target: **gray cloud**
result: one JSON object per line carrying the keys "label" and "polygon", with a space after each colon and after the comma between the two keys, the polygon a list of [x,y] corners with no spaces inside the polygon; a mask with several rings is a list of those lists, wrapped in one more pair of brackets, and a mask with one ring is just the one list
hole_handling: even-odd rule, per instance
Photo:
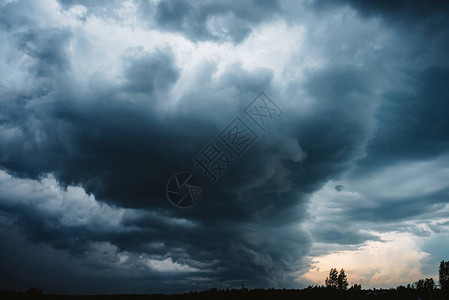
{"label": "gray cloud", "polygon": [[[296,191],[287,185],[280,194],[277,190],[289,172],[282,166],[285,160],[299,161],[301,149],[290,149],[294,140],[288,141],[288,133],[280,133],[280,137],[263,140],[249,152],[247,157],[222,184],[212,187],[205,197],[210,201],[187,213],[188,220],[180,226],[173,226],[168,216],[175,217],[185,213],[171,208],[165,198],[164,189],[167,179],[180,169],[192,169],[193,163],[192,156],[227,124],[203,117],[212,106],[200,107],[196,93],[182,98],[183,109],[171,115],[160,115],[156,107],[168,100],[163,98],[179,78],[179,70],[168,47],[152,53],[133,48],[123,60],[123,83],[116,85],[104,81],[107,86],[92,85],[90,90],[81,94],[72,85],[77,79],[73,77],[66,54],[71,32],[51,29],[40,35],[20,34],[13,41],[20,53],[31,60],[30,75],[48,85],[43,92],[40,85],[30,89],[27,95],[5,95],[2,110],[2,141],[1,166],[15,176],[37,180],[51,172],[63,187],[80,186],[100,201],[132,209],[155,209],[154,213],[123,214],[118,228],[95,226],[69,226],[60,220],[58,214],[49,215],[11,202],[3,209],[11,214],[15,224],[31,242],[40,241],[89,261],[91,243],[110,243],[120,251],[157,256],[158,262],[168,259],[191,268],[189,261],[207,262],[216,261],[212,285],[229,284],[230,280],[244,281],[253,285],[276,285],[287,277],[285,273],[301,254],[290,254],[292,245],[298,245],[297,251],[305,253],[309,243],[307,234],[291,229],[270,229],[273,235],[294,231],[297,241],[293,239],[283,247],[265,248],[264,234],[258,219],[273,212],[293,219],[285,210],[296,202]],[[224,112],[223,120],[230,120],[245,104],[237,102],[248,98],[242,93],[269,88],[271,77],[270,71],[255,72],[241,71],[237,65],[220,76],[218,82],[197,82],[204,90],[216,91],[233,84],[242,95],[233,100],[237,106]],[[187,280],[191,285],[195,282],[190,271],[187,277],[181,273],[176,280]],[[257,236],[257,241],[248,240],[247,235]],[[257,190],[249,199],[243,196]],[[273,204],[273,197],[283,200]],[[191,228],[189,221],[199,225]],[[34,195],[29,201],[37,201]],[[94,270],[103,266],[91,266]],[[249,226],[246,233],[242,227]],[[160,246],[153,248],[152,243]]]}
{"label": "gray cloud", "polygon": [[[75,26],[58,26],[26,8],[24,4],[15,2],[0,4],[1,64],[14,71],[10,80],[6,72],[1,74],[0,115],[0,207],[2,214],[2,240],[11,240],[11,244],[2,246],[2,254],[11,262],[0,271],[6,287],[25,288],[34,283],[54,292],[145,292],[149,289],[173,292],[171,283],[176,282],[178,291],[211,287],[236,287],[242,282],[251,287],[295,287],[295,272],[304,273],[308,266],[307,256],[315,242],[350,247],[379,238],[366,230],[406,230],[417,235],[427,235],[430,231],[400,223],[429,214],[436,218],[447,198],[447,191],[444,187],[417,197],[375,194],[371,190],[388,186],[369,181],[369,176],[398,164],[437,158],[448,151],[447,93],[444,87],[448,77],[443,48],[447,45],[446,30],[439,28],[437,34],[427,35],[436,24],[414,34],[395,24],[390,37],[386,29],[398,19],[400,24],[424,24],[438,3],[411,5],[405,9],[395,5],[350,4],[350,8],[318,1],[311,6],[301,4],[309,14],[290,9],[287,2],[189,3],[178,1],[136,1],[137,19],[142,29],[182,35],[196,46],[198,41],[242,43],[257,26],[282,19],[289,25],[303,23],[307,30],[303,42],[315,66],[301,69],[303,77],[295,75],[302,66],[301,53],[293,53],[281,75],[266,67],[247,68],[241,64],[232,64],[221,69],[216,59],[206,57],[196,69],[186,69],[178,55],[178,49],[168,44],[151,50],[132,45],[111,69],[111,77],[93,73],[80,78],[73,58],[80,29]],[[283,117],[270,125],[266,133],[256,130],[260,138],[216,185],[209,185],[207,177],[202,177],[205,190],[201,203],[191,210],[176,210],[165,199],[164,188],[168,179],[179,170],[194,170],[192,157],[228,124],[261,89],[267,91],[284,110]],[[355,190],[375,204],[368,208],[362,201],[343,202],[329,219],[303,229],[299,225],[309,222],[308,202],[311,195],[322,189],[330,180],[342,180],[342,184],[333,184],[332,191],[343,197]],[[82,21],[111,18],[120,25],[120,4],[83,1],[59,1],[62,13],[66,13],[76,5],[85,6],[88,12]],[[28,247],[48,261],[55,256],[54,265],[62,277],[56,279],[49,269],[41,267],[35,255],[24,261],[17,256],[27,254]],[[78,283],[82,290],[64,285],[57,291],[53,284],[64,279]],[[42,278],[38,281],[20,275],[27,265]],[[436,15],[430,23],[445,24]],[[67,260],[77,266],[66,272]],[[181,88],[186,75],[190,86]],[[105,282],[104,286],[91,284],[97,281]],[[295,13],[305,18],[291,18]]]}
{"label": "gray cloud", "polygon": [[159,2],[153,7],[146,2],[142,1],[142,18],[148,18],[154,10],[155,21],[158,26],[163,29],[182,33],[194,40],[200,40],[219,39],[230,40],[238,43],[245,39],[251,31],[251,27],[269,19],[278,12],[279,6],[278,1],[243,1],[236,3],[230,3],[226,1],[220,1],[212,4],[206,1],[186,2],[174,0],[175,1],[163,1]]}

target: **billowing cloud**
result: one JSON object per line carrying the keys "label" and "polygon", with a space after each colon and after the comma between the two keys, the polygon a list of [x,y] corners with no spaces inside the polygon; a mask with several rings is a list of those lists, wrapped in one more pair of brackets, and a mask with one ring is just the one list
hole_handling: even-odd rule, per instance
{"label": "billowing cloud", "polygon": [[[8,264],[1,271],[6,287],[24,289],[34,284],[61,293],[176,291],[214,287],[236,287],[243,282],[250,287],[297,287],[317,261],[326,269],[334,261],[347,265],[349,256],[356,255],[359,263],[368,258],[374,246],[386,253],[395,245],[385,236],[404,237],[403,250],[410,254],[414,275],[428,274],[439,254],[434,245],[446,231],[447,175],[448,131],[446,96],[447,54],[446,6],[437,1],[412,5],[362,2],[294,1],[193,2],[171,1],[59,1],[1,1],[0,6],[0,193],[1,239],[13,241],[1,247]],[[238,115],[248,122],[258,139],[215,185],[195,167],[193,158]],[[165,189],[168,178],[180,171],[196,172],[204,187],[201,203],[188,210],[175,209],[166,199]],[[263,89],[283,111],[282,117],[272,120],[265,132],[244,115],[245,106]],[[381,254],[379,266],[370,266],[370,274],[356,277],[373,286],[399,283],[387,267],[389,256]],[[59,280],[38,262],[38,254],[64,274]],[[77,278],[79,290],[60,282]],[[20,275],[28,267],[41,279]],[[36,253],[26,260],[27,248]],[[409,236],[427,238],[418,243]],[[64,273],[69,261],[74,267]]]}

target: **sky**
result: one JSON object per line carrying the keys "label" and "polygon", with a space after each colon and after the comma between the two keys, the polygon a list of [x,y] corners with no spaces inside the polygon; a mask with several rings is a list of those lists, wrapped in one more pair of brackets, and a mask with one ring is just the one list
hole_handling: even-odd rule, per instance
{"label": "sky", "polygon": [[[26,1],[0,0],[0,261],[0,289],[25,290],[35,285],[48,293],[90,294],[105,293],[175,293],[212,288],[299,288],[323,283],[330,268],[345,269],[350,284],[359,283],[365,288],[401,286],[429,276],[437,279],[439,261],[449,259],[449,3],[445,1],[374,1],[312,0],[214,1],[130,0],[126,1],[46,0]],[[213,149],[222,169],[214,179],[199,162],[204,162]],[[196,190],[193,206],[180,208],[172,204],[174,195],[190,195]],[[195,182],[173,191],[173,180],[187,175]]]}

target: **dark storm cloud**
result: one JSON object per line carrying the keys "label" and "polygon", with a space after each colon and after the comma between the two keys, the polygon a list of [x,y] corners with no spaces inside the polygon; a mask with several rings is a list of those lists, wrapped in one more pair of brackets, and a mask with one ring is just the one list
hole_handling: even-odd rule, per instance
{"label": "dark storm cloud", "polygon": [[378,127],[374,137],[370,142],[367,149],[368,156],[359,163],[364,172],[368,169],[386,165],[403,160],[412,160],[427,159],[446,153],[449,147],[449,116],[447,115],[449,94],[445,87],[449,79],[449,69],[435,66],[408,75],[408,79],[404,86],[388,92],[385,96],[385,101],[377,113]]}
{"label": "dark storm cloud", "polygon": [[[26,63],[20,66],[31,83],[24,88],[0,94],[0,167],[14,176],[0,184],[3,202],[0,207],[10,225],[21,230],[3,238],[17,239],[17,246],[43,242],[60,252],[54,254],[62,271],[67,256],[90,267],[76,269],[73,276],[89,291],[110,291],[106,286],[93,287],[87,274],[93,271],[101,281],[109,269],[114,275],[105,280],[119,291],[135,290],[145,292],[140,282],[158,282],[150,286],[176,282],[180,291],[193,288],[239,286],[243,281],[248,286],[286,286],[292,283],[290,272],[307,269],[307,263],[302,259],[309,253],[312,238],[297,226],[307,218],[307,204],[310,194],[319,190],[327,181],[346,175],[360,159],[358,176],[364,176],[368,168],[381,168],[399,160],[427,158],[447,152],[447,93],[443,89],[449,73],[444,67],[429,66],[429,57],[444,57],[444,30],[434,38],[404,36],[405,48],[424,49],[416,43],[426,40],[430,51],[406,51],[408,60],[422,55],[424,62],[402,71],[408,81],[400,81],[394,89],[382,88],[382,102],[378,100],[379,83],[395,80],[388,72],[396,68],[396,49],[375,50],[364,35],[341,34],[347,27],[322,42],[312,34],[308,36],[314,47],[333,59],[322,67],[307,72],[303,82],[287,82],[285,91],[276,85],[273,71],[265,68],[246,69],[236,63],[218,73],[215,61],[206,61],[190,75],[190,85],[174,104],[171,94],[182,77],[182,69],[169,46],[149,52],[140,48],[130,48],[120,61],[120,78],[116,81],[92,75],[86,78],[88,88],[81,88],[69,55],[74,31],[69,28],[49,26],[37,29],[35,17],[21,4],[13,2],[1,7],[1,27],[8,35],[8,41]],[[261,89],[267,91],[284,110],[284,116],[272,124],[266,133],[258,132],[260,138],[216,185],[209,185],[207,177],[202,177],[205,190],[202,201],[192,210],[176,210],[166,200],[164,192],[166,182],[175,173],[182,170],[194,170],[192,157],[222,130]],[[281,9],[277,2],[197,3],[174,1],[161,1],[154,5],[146,1],[137,2],[141,19],[161,30],[182,34],[193,41],[226,41],[241,42],[251,31],[252,27],[272,19]],[[360,230],[356,221],[387,222],[406,219],[433,208],[420,209],[419,198],[409,202],[381,203],[370,209],[349,207],[337,217],[353,225],[343,230],[326,221],[313,230],[313,241],[353,246],[378,237]],[[63,211],[53,210],[49,200],[69,197],[73,186],[80,187],[110,210],[86,213],[87,223],[68,222],[62,216],[77,215],[82,206],[73,202]],[[120,19],[113,11],[118,4],[84,1],[59,1],[65,10],[77,4],[86,6],[90,13]],[[141,258],[160,261],[171,259],[179,265],[165,261],[172,268],[189,268],[188,273],[142,272],[133,277],[133,271],[143,269]],[[351,3],[353,7],[370,16],[378,11],[392,17],[397,9],[385,2],[383,6]],[[312,102],[305,112],[296,110],[299,88]],[[8,188],[14,184],[22,187],[31,178],[31,194],[15,194]],[[129,255],[128,269],[115,269],[121,255]],[[56,195],[38,194],[54,185],[62,185]],[[30,261],[26,261],[44,278],[49,271]],[[405,15],[420,16],[421,7],[411,5]],[[42,179],[51,173],[56,183],[42,188]],[[110,252],[113,257],[96,264],[96,254]],[[349,43],[348,50],[333,46],[341,40]],[[4,246],[5,256],[14,256],[14,248]],[[358,55],[366,59],[356,63],[350,60]],[[101,219],[101,214],[117,223],[111,224]],[[330,4],[323,7],[332,13]]]}
{"label": "dark storm cloud", "polygon": [[43,30],[29,30],[16,36],[17,40],[18,48],[27,55],[35,59],[35,64],[31,67],[31,71],[35,72],[38,77],[48,77],[64,71],[70,68],[70,62],[66,54],[67,44],[70,38],[71,33],[69,28],[55,29]]}
{"label": "dark storm cloud", "polygon": [[97,1],[81,0],[58,0],[58,1],[62,6],[64,8],[70,8],[75,5],[80,5],[84,6],[88,8],[101,8],[105,9],[109,8],[114,7],[114,5],[110,5],[119,2],[117,1],[113,1],[101,0]]}
{"label": "dark storm cloud", "polygon": [[[150,8],[155,10],[155,19],[158,25],[164,29],[183,33],[189,38],[196,40],[219,39],[230,39],[237,43],[245,39],[247,35],[251,32],[251,27],[272,18],[277,12],[279,8],[278,1],[252,1],[254,0],[236,2],[220,1],[212,3],[205,1],[201,1],[194,3],[175,0],[161,1],[157,3],[155,8]],[[148,9],[143,11],[143,18],[147,17]],[[148,7],[144,1],[142,7]]]}
{"label": "dark storm cloud", "polygon": [[359,220],[368,221],[377,221],[381,222],[396,221],[404,221],[415,218],[439,209],[445,208],[437,204],[442,203],[446,203],[449,196],[448,190],[442,192],[433,194],[427,197],[408,197],[404,200],[399,202],[397,201],[386,201],[385,203],[381,203],[372,208],[363,208],[359,207],[348,210],[347,214],[355,221]]}
{"label": "dark storm cloud", "polygon": [[81,0],[57,0],[63,10],[69,10],[75,7],[82,7],[86,8],[85,15],[84,14],[78,17],[82,21],[86,21],[87,16],[93,15],[98,16],[104,18],[112,18],[119,22],[121,21],[121,17],[117,11],[125,4],[124,1],[114,0],[101,0],[97,1]]}
{"label": "dark storm cloud", "polygon": [[[3,112],[6,125],[18,125],[17,134],[2,143],[2,164],[14,174],[36,178],[46,172],[54,173],[59,180],[66,185],[81,185],[90,193],[101,199],[127,207],[157,206],[166,204],[163,193],[166,180],[179,169],[190,169],[194,166],[192,156],[222,129],[208,119],[203,119],[204,111],[209,108],[196,103],[194,98],[183,99],[185,113],[161,116],[154,111],[154,107],[158,105],[160,89],[171,86],[178,79],[178,70],[173,66],[170,54],[157,52],[150,54],[143,54],[134,60],[128,57],[124,73],[127,79],[122,86],[83,95],[82,102],[75,91],[64,85],[56,87],[43,99],[26,99],[22,105],[7,100]],[[268,160],[267,165],[261,165],[256,169],[265,170],[271,169],[269,163],[277,164],[289,156],[288,152],[270,153],[273,158]],[[265,154],[263,150],[254,150],[246,165],[256,164]],[[266,77],[257,73],[255,79],[242,80],[254,86],[267,83]],[[14,103],[12,111],[20,116],[21,121],[15,124],[8,112],[10,102]],[[47,63],[39,57],[38,65]],[[241,176],[248,176],[243,168]],[[226,73],[223,77],[226,83],[228,77]],[[229,121],[233,116],[228,111]],[[266,147],[274,147],[268,143]],[[131,102],[131,97],[137,100]],[[27,143],[27,147],[20,146]]]}
{"label": "dark storm cloud", "polygon": [[[253,27],[272,19],[278,14],[280,7],[278,0],[265,0],[261,1],[249,0],[235,2],[223,1],[192,1],[168,0],[153,2],[146,0],[138,0],[134,2],[137,6],[142,21],[150,25],[155,25],[161,30],[179,33],[194,41],[217,40],[228,40],[238,44],[245,39],[251,32]],[[120,2],[109,3],[109,1],[105,2],[77,0],[58,0],[64,9],[69,9],[76,5],[82,5],[88,9],[88,14],[93,14],[107,16],[113,16],[119,20],[121,18],[114,12],[114,8],[120,7]]]}
{"label": "dark storm cloud", "polygon": [[369,240],[379,240],[379,238],[371,234],[353,230],[354,229],[348,228],[340,228],[332,222],[327,223],[325,222],[320,222],[319,227],[313,230],[313,239],[315,242],[326,243],[334,243],[342,245],[359,245]]}
{"label": "dark storm cloud", "polygon": [[[159,1],[155,3],[145,0],[139,0],[134,2],[138,8],[140,16],[143,22],[157,27],[162,30],[179,33],[194,41],[215,40],[229,40],[233,42],[238,43],[242,41],[251,33],[252,27],[271,19],[278,14],[280,6],[277,0],[266,0],[262,1],[248,0],[235,2],[223,1],[191,1],[169,0]],[[84,6],[88,9],[88,13],[92,13],[100,15],[114,15],[113,8],[119,4],[108,5],[104,5],[104,3],[78,0],[59,0],[63,8],[68,9],[76,5],[80,5]]]}
{"label": "dark storm cloud", "polygon": [[311,108],[310,114],[302,117],[297,128],[297,136],[301,141],[301,146],[307,153],[307,159],[304,163],[298,164],[293,172],[301,183],[301,187],[306,193],[315,191],[328,180],[337,176],[349,168],[354,161],[362,155],[366,140],[371,130],[371,125],[369,121],[372,105],[374,104],[370,98],[371,92],[367,86],[371,74],[366,74],[358,68],[346,67],[334,67],[322,71],[311,73],[305,85],[307,93],[315,99],[315,103]]}
{"label": "dark storm cloud", "polygon": [[340,192],[344,190],[344,186],[342,185],[336,185],[335,188],[336,191]]}
{"label": "dark storm cloud", "polygon": [[[317,191],[329,180],[348,178],[349,182],[374,174],[372,178],[368,176],[364,184],[370,186],[377,176],[384,176],[380,172],[386,168],[401,164],[433,159],[448,152],[449,148],[447,132],[449,128],[447,101],[449,96],[444,86],[447,81],[447,44],[448,38],[446,4],[439,3],[411,5],[407,7],[371,7],[363,1],[350,5],[369,21],[375,16],[381,16],[385,26],[391,26],[402,35],[392,40],[393,46],[375,48],[383,42],[374,42],[371,47],[364,47],[370,43],[361,41],[367,38],[346,27],[344,33],[330,28],[325,40],[318,40],[318,51],[322,51],[332,58],[328,66],[308,75],[304,85],[305,95],[311,97],[317,108],[305,116],[301,115],[298,130],[302,149],[307,152],[307,160],[295,168],[298,172],[297,178],[301,178],[301,188],[307,191]],[[320,216],[326,220],[313,222],[309,229],[314,240],[323,243],[333,243],[346,246],[379,239],[364,230],[377,230],[382,233],[394,230],[420,235],[427,234],[411,227],[403,226],[402,222],[438,217],[438,212],[443,212],[449,197],[445,189],[418,196],[403,191],[404,196],[398,199],[397,195],[384,197],[358,189],[347,188],[343,189],[341,185],[334,186],[337,192],[354,191],[364,196],[346,204],[337,198],[329,200],[329,211]],[[342,4],[317,1],[322,18]],[[356,63],[359,67],[352,65],[351,58],[360,57],[358,53],[364,53]],[[396,186],[387,187],[378,185],[378,191],[391,188],[393,192]],[[333,224],[343,225],[347,230],[342,231]],[[322,208],[311,206],[311,211]],[[378,37],[374,30],[372,40]],[[339,45],[350,45],[344,48]],[[422,11],[420,5],[426,7]]]}
{"label": "dark storm cloud", "polygon": [[[350,1],[351,5],[363,14],[385,16],[389,21],[411,23],[405,26],[413,26],[410,31],[404,32],[406,41],[409,45],[411,57],[416,63],[406,67],[401,71],[405,77],[400,84],[384,92],[384,100],[376,114],[377,129],[369,143],[366,158],[360,162],[360,172],[405,160],[429,159],[447,152],[449,145],[449,118],[444,112],[448,110],[447,101],[449,95],[444,87],[448,81],[447,52],[449,34],[447,16],[449,9],[448,1]],[[356,172],[355,176],[361,173]]]}
{"label": "dark storm cloud", "polygon": [[[356,163],[356,169],[346,177],[351,181],[372,174],[380,174],[385,168],[406,163],[431,160],[446,154],[449,149],[449,122],[447,102],[449,95],[445,86],[448,81],[447,54],[448,30],[447,23],[448,3],[444,1],[343,1],[337,2],[317,1],[314,5],[323,10],[329,9],[348,4],[365,18],[379,17],[399,32],[406,51],[401,50],[401,45],[388,49],[384,49],[379,53],[382,60],[372,66],[369,62],[362,67],[366,73],[371,75],[380,74],[387,79],[391,75],[394,85],[382,84],[381,101],[376,100],[376,108],[373,120],[372,135],[368,134],[369,140],[363,154],[363,158]],[[368,200],[376,199],[374,207],[358,206],[347,208],[341,217],[346,218],[347,222],[362,222],[366,220],[373,222],[384,222],[389,224],[385,230],[397,229],[404,230],[399,223],[435,212],[443,208],[448,198],[447,190],[442,189],[425,195],[415,196],[411,195],[399,200],[394,197],[381,198],[373,194],[367,195]],[[376,89],[376,82],[370,78],[359,85],[363,88],[355,92],[359,95],[366,96]],[[402,62],[400,69],[396,64],[402,57],[407,57],[411,63]],[[348,83],[348,91],[357,87],[358,80]],[[319,85],[325,92],[329,79]],[[369,120],[370,112],[359,114]],[[399,75],[388,74],[390,69]],[[346,135],[336,134],[339,140]],[[335,95],[344,95],[339,91],[335,91]],[[304,150],[308,150],[302,138]],[[326,98],[331,99],[333,95],[329,94]]]}
{"label": "dark storm cloud", "polygon": [[[416,72],[413,68],[421,69],[430,65],[441,66],[447,67],[447,51],[449,44],[449,21],[447,17],[449,13],[449,2],[442,0],[433,0],[429,1],[423,0],[414,1],[410,0],[388,1],[358,1],[348,0],[336,1],[318,0],[312,3],[319,13],[321,11],[325,14],[329,10],[345,7],[349,7],[353,9],[362,17],[369,21],[375,19],[379,19],[387,26],[399,34],[398,39],[408,46],[406,50],[401,55],[398,51],[402,48],[400,44],[394,47],[390,47],[389,51],[395,51],[394,55],[397,59],[406,54],[411,59],[405,68],[410,68],[403,72],[411,74]],[[384,52],[382,64],[387,58],[388,54]],[[391,63],[396,63],[393,59]]]}
{"label": "dark storm cloud", "polygon": [[[179,72],[173,64],[172,56],[165,54],[162,50],[155,55],[147,56],[131,59],[128,66],[126,68],[124,75],[129,82],[126,88],[130,93],[142,93],[150,95],[155,93],[158,90],[167,90],[179,77]],[[167,49],[168,54],[171,49]]]}
{"label": "dark storm cloud", "polygon": [[429,18],[437,17],[441,17],[448,12],[449,4],[443,0],[416,0],[418,1],[408,0],[390,1],[386,0],[376,1],[368,1],[347,0],[335,1],[319,0],[314,3],[319,8],[326,8],[326,6],[349,5],[359,11],[366,16],[380,16],[385,17],[389,20],[398,21],[404,21],[414,23],[423,21]]}
{"label": "dark storm cloud", "polygon": [[[167,293],[180,292],[192,289],[195,285],[190,282],[182,282],[183,274],[170,273],[162,275],[158,272],[149,270],[136,254],[122,252],[123,255],[127,255],[127,260],[121,263],[117,248],[106,242],[89,242],[84,248],[84,254],[73,254],[63,248],[52,246],[46,243],[30,241],[23,236],[10,220],[10,216],[1,215],[2,232],[0,236],[1,242],[0,251],[3,262],[0,268],[1,289],[27,290],[31,286],[38,286],[48,293],[72,294],[127,293],[131,290],[137,293],[163,292]],[[213,274],[207,273],[213,279]],[[197,272],[198,276],[205,275]]]}
{"label": "dark storm cloud", "polygon": [[[46,47],[50,44],[31,37],[29,43],[22,34],[16,38],[17,48],[33,59],[33,68],[37,77],[48,82],[48,91],[26,95],[22,102],[7,101],[3,112],[5,125],[15,129],[15,135],[2,142],[1,164],[9,173],[34,179],[51,172],[62,185],[80,185],[100,201],[128,208],[171,208],[165,199],[164,188],[167,179],[178,170],[192,169],[192,156],[222,129],[245,105],[257,90],[270,90],[272,74],[269,70],[246,71],[237,65],[228,69],[216,80],[210,80],[215,71],[213,65],[204,69],[206,76],[199,74],[191,93],[181,97],[182,111],[160,115],[156,108],[165,100],[164,95],[179,79],[179,71],[168,48],[148,54],[135,48],[124,60],[123,68],[124,84],[95,88],[83,94],[71,87],[70,66],[64,58],[68,39],[60,39],[57,30],[38,37],[56,44],[53,57]],[[123,251],[168,256],[179,262],[186,260],[209,262],[217,260],[215,283],[233,280],[245,281],[250,286],[275,286],[280,282],[286,285],[288,272],[299,269],[298,261],[310,248],[310,239],[306,233],[285,225],[305,218],[305,196],[320,187],[326,180],[345,171],[361,150],[367,129],[363,117],[365,106],[357,101],[358,95],[366,92],[363,74],[357,69],[336,68],[312,74],[306,85],[306,90],[318,100],[312,114],[299,121],[294,113],[289,112],[271,128],[218,185],[207,187],[202,204],[189,211],[171,210],[169,217],[184,216],[198,226],[173,227],[158,216],[165,213],[124,215],[121,223],[124,228],[135,228],[131,232],[102,232],[82,227],[66,227],[55,221],[56,226],[49,226],[37,211],[27,212],[20,207],[8,208],[29,239],[44,241],[59,249],[66,249],[75,253],[86,253],[89,243],[108,241]],[[232,85],[239,93],[225,94],[217,99],[209,96]],[[309,155],[303,165],[304,156],[298,142],[300,138]],[[164,245],[154,250],[146,245],[151,240]],[[340,108],[351,106],[359,115]],[[12,112],[22,121],[15,123]],[[211,119],[215,109],[220,117]],[[339,95],[338,103],[333,95]],[[279,244],[278,239],[287,241]]]}
{"label": "dark storm cloud", "polygon": [[[286,273],[292,271],[292,265],[307,252],[310,242],[306,233],[285,225],[281,220],[294,220],[305,211],[298,202],[299,192],[293,183],[288,183],[290,171],[283,165],[290,161],[298,163],[302,158],[301,150],[296,141],[280,128],[274,128],[278,136],[268,136],[260,141],[220,184],[210,187],[197,209],[186,212],[173,209],[165,199],[164,190],[167,179],[179,170],[193,169],[192,157],[232,119],[249,101],[256,91],[270,88],[272,75],[268,70],[244,71],[238,65],[227,70],[216,80],[194,82],[201,94],[193,92],[182,97],[182,110],[160,115],[156,109],[167,101],[166,94],[179,79],[179,72],[169,48],[149,53],[134,48],[123,61],[123,82],[119,85],[103,82],[103,86],[92,85],[89,91],[79,93],[66,55],[71,31],[64,29],[40,30],[38,36],[31,30],[13,33],[12,42],[20,53],[32,62],[27,67],[38,84],[31,87],[26,94],[3,95],[1,113],[3,129],[12,133],[2,137],[0,159],[2,167],[15,176],[38,179],[50,172],[62,186],[81,186],[99,201],[129,208],[156,208],[155,214],[122,215],[122,231],[64,224],[56,215],[48,215],[21,205],[10,204],[1,208],[13,216],[14,224],[33,242],[40,241],[82,257],[89,257],[89,245],[93,242],[111,242],[121,251],[159,255],[195,267],[194,261],[208,262],[217,261],[213,285],[226,284],[231,280],[243,281],[252,286],[275,286],[280,282],[287,282]],[[215,92],[226,89],[230,85],[234,86],[238,94],[225,93],[219,98],[209,98],[207,91]],[[177,215],[183,215],[199,226],[173,226]],[[208,115],[213,107],[211,101],[217,102],[220,119],[211,119]],[[270,236],[288,237],[288,242],[282,245],[272,240]],[[271,227],[262,226],[258,221],[271,215]],[[162,244],[154,250],[146,245],[152,241]],[[289,211],[294,204],[300,213]]]}

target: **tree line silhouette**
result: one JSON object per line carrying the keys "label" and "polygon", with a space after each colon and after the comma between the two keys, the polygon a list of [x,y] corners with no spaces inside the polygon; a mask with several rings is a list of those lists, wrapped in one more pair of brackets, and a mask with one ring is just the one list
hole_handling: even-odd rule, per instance
{"label": "tree line silhouette", "polygon": [[346,290],[349,284],[348,285],[347,277],[345,273],[344,269],[341,269],[339,274],[336,268],[331,268],[329,275],[326,279],[325,282],[325,286],[328,287],[332,288],[336,288],[340,290]]}
{"label": "tree line silhouette", "polygon": [[207,299],[234,299],[238,300],[243,299],[271,300],[276,299],[317,300],[315,299],[350,300],[369,300],[373,299],[392,300],[449,300],[449,262],[441,261],[439,268],[439,277],[438,284],[431,278],[421,279],[411,284],[388,289],[370,289],[364,290],[360,284],[353,284],[350,288],[344,269],[341,269],[339,273],[336,268],[331,268],[329,275],[325,280],[323,285],[309,286],[303,289],[248,289],[243,286],[239,289],[229,289],[223,290],[211,289],[204,291],[170,295],[162,294],[140,295],[131,294],[119,295],[65,295],[43,294],[42,290],[38,288],[31,288],[25,293],[10,291],[0,291],[0,299],[20,299],[24,298],[41,299],[147,299],[151,300],[192,299],[198,300]]}

